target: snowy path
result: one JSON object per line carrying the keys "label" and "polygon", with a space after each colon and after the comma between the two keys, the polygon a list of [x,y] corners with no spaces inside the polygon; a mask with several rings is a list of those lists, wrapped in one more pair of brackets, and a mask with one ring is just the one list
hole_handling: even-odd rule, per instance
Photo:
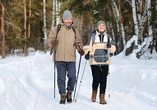
{"label": "snowy path", "polygon": [[[156,110],[157,106],[157,96],[156,92],[157,88],[154,84],[157,84],[156,80],[154,80],[157,76],[156,72],[157,70],[156,66],[157,62],[153,63],[147,70],[147,66],[136,63],[136,65],[132,64],[133,63],[126,60],[120,61],[122,59],[118,57],[113,57],[113,63],[110,68],[111,75],[110,76],[110,94],[111,96],[109,100],[108,93],[109,95],[109,89],[107,89],[106,98],[108,105],[103,105],[99,104],[99,98],[97,94],[97,101],[92,103],[91,99],[91,91],[92,79],[90,67],[88,63],[86,67],[83,79],[76,103],[74,102],[71,104],[66,103],[64,106],[59,104],[60,97],[58,93],[57,83],[56,86],[56,95],[55,93],[56,98],[54,98],[54,88],[53,63],[51,60],[51,56],[49,56],[49,53],[45,54],[36,52],[34,56],[30,56],[25,58],[9,58],[4,60],[0,60],[0,90],[1,88],[0,95],[0,110],[63,110],[61,109],[68,110],[98,110],[96,109],[103,110],[105,109],[110,110]],[[85,62],[84,58],[82,58],[81,68],[77,87],[79,87],[81,77]],[[151,81],[152,85],[148,87],[148,90],[144,88],[149,84],[151,84],[146,81],[145,83],[146,78]],[[134,75],[141,80],[137,82],[136,77],[134,80]],[[147,72],[151,72],[154,75],[148,75]],[[133,76],[129,74],[132,69]],[[77,59],[77,64],[78,66],[79,57]],[[136,75],[138,70],[140,74]],[[155,90],[149,90],[150,88]],[[143,74],[142,70],[145,71]]]}

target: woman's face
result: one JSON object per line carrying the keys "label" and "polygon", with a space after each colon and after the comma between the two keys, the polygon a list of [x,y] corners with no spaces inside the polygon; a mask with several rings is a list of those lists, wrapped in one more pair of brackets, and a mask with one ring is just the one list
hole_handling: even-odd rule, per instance
{"label": "woman's face", "polygon": [[70,26],[72,23],[72,18],[68,18],[62,21],[68,25],[66,26]]}
{"label": "woman's face", "polygon": [[101,23],[101,24],[98,25],[98,28],[99,32],[104,32],[105,30],[105,25]]}

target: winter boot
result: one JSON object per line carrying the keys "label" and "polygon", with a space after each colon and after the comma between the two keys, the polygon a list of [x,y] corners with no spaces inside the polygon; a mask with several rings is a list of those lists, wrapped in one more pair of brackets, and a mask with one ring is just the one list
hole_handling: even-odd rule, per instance
{"label": "winter boot", "polygon": [[92,95],[91,99],[94,103],[96,100],[97,91],[92,91]]}
{"label": "winter boot", "polygon": [[107,104],[106,100],[105,99],[105,94],[101,94],[99,95],[100,103],[101,104]]}
{"label": "winter boot", "polygon": [[60,104],[65,104],[66,96],[67,95],[63,94],[59,96],[61,96]]}
{"label": "winter boot", "polygon": [[66,96],[67,98],[67,102],[71,103],[72,101],[72,96],[71,98],[72,92],[70,91],[68,91]]}

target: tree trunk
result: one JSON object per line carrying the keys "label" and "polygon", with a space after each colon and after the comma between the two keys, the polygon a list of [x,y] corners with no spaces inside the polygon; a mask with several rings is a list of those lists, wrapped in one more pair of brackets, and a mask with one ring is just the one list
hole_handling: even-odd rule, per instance
{"label": "tree trunk", "polygon": [[142,13],[144,11],[145,7],[145,0],[142,0]]}
{"label": "tree trunk", "polygon": [[29,18],[28,31],[28,38],[30,38],[30,24],[31,12],[31,0],[29,2]]}
{"label": "tree trunk", "polygon": [[138,37],[137,37],[139,32],[137,31],[139,31],[138,28],[138,24],[137,20],[136,9],[135,0],[132,0],[132,14],[134,23],[135,35],[133,35],[133,36],[127,43],[124,48],[125,54],[126,55],[128,55],[132,53],[135,48],[135,45],[138,45],[137,40],[138,42]]}
{"label": "tree trunk", "polygon": [[152,33],[152,25],[150,23],[151,15],[152,17],[151,10],[151,0],[145,0],[147,1],[146,4],[148,2],[146,11],[147,13],[148,18],[147,16],[148,20],[148,35],[146,39],[144,39],[144,43],[143,41],[142,46],[139,46],[138,50],[139,49],[136,54],[137,58],[140,58],[141,54],[142,56],[148,48],[150,44],[151,43],[153,38]]}
{"label": "tree trunk", "polygon": [[[155,40],[156,42],[155,49],[157,53],[157,18],[155,18]],[[157,5],[157,0],[155,4],[156,4],[156,7]],[[157,7],[156,8],[155,6],[155,10],[157,10]]]}
{"label": "tree trunk", "polygon": [[[155,45],[155,49],[157,53],[157,26],[155,29],[155,42],[156,44]],[[157,25],[157,20],[156,23]]]}
{"label": "tree trunk", "polygon": [[[58,14],[60,13],[61,3],[59,1],[58,6]],[[58,15],[58,21],[59,23],[60,21],[60,15]]]}
{"label": "tree trunk", "polygon": [[[142,46],[138,44],[138,36],[139,34],[139,38],[140,40],[142,36],[144,31],[145,27],[143,26],[147,19],[147,15],[146,17],[147,12],[146,5],[145,7],[145,11],[140,21],[139,22],[141,23],[139,23],[141,27],[139,29],[137,20],[136,9],[135,0],[132,0],[132,7],[133,19],[135,27],[134,26],[135,30],[135,35],[129,40],[129,44],[128,42],[126,46],[125,45],[126,55],[127,55],[131,54],[133,51],[133,49],[136,54],[137,58],[141,58],[139,57],[144,53],[147,46],[146,42],[150,39],[145,39],[145,41],[142,45]],[[138,49],[137,46],[137,45],[139,45]],[[142,6],[143,8],[143,5]]]}
{"label": "tree trunk", "polygon": [[122,34],[121,25],[122,21],[121,17],[122,19],[121,12],[121,4],[120,0],[119,1],[119,37],[120,45],[119,43],[120,49],[120,53],[123,49],[123,45]]}
{"label": "tree trunk", "polygon": [[149,28],[148,32],[148,36],[152,38],[153,34],[152,36],[153,31],[152,30],[152,26],[151,21],[152,23],[151,18],[152,14],[151,7],[151,0],[148,0],[148,6],[147,11],[148,15],[147,13],[148,17],[148,30]]}
{"label": "tree trunk", "polygon": [[[135,0],[132,0],[132,10],[134,23],[135,27],[134,26],[135,30],[135,35],[138,36],[139,35],[139,31],[138,27],[139,29],[137,20],[136,9]],[[135,45],[139,45],[137,43],[138,39],[136,39],[135,44]],[[137,38],[138,38],[138,37],[137,36]]]}
{"label": "tree trunk", "polygon": [[143,39],[142,38],[145,28],[145,26],[144,25],[147,20],[147,0],[146,0],[145,5],[144,11],[142,17],[141,21],[138,22],[140,22],[139,35],[139,39]]}
{"label": "tree trunk", "polygon": [[56,25],[60,24],[59,23],[59,2],[56,0]]}
{"label": "tree trunk", "polygon": [[[27,36],[26,35],[26,2],[27,1],[23,0],[24,4],[24,36],[25,40],[26,40]],[[24,47],[24,55],[27,56],[27,45],[26,41],[25,42]]]}
{"label": "tree trunk", "polygon": [[46,43],[47,37],[46,24],[46,13],[45,4],[45,0],[43,0],[44,7],[43,8],[44,21],[44,48],[46,52],[47,44]]}
{"label": "tree trunk", "polygon": [[[29,1],[29,22],[28,22],[28,38],[30,38],[30,28],[31,26],[30,26],[30,19],[31,19],[31,0]],[[27,56],[29,52],[27,48]],[[27,43],[27,46],[29,45],[29,43]],[[27,47],[28,48],[28,47]]]}
{"label": "tree trunk", "polygon": [[[116,47],[120,46],[119,45],[119,39],[118,32],[119,34],[119,30],[118,26],[119,28],[118,24],[118,20],[117,11],[117,7],[115,2],[112,2],[111,6],[112,6],[113,13],[114,17],[113,18],[113,22],[114,28],[112,29],[114,29],[115,43]],[[119,48],[115,49],[118,50],[114,53],[117,54],[119,53]]]}
{"label": "tree trunk", "polygon": [[122,34],[123,33],[121,32],[124,32],[124,27],[123,30],[123,31],[122,30],[121,26],[122,27],[124,26],[122,24],[122,20],[120,22],[121,17],[122,19],[121,13],[121,7],[120,3],[121,3],[119,0],[119,9],[118,11],[117,4],[114,2],[112,2],[112,10],[113,8],[115,18],[118,18],[116,19],[117,31],[118,32],[117,36],[118,34],[117,38],[118,42],[117,40],[117,47],[118,45],[117,52],[120,53],[123,49],[125,44],[122,44],[126,42],[122,40],[126,40],[125,39],[124,35],[122,39]]}
{"label": "tree trunk", "polygon": [[55,19],[55,0],[53,0],[53,4],[52,15],[52,29],[55,25],[54,26],[55,21],[54,23]]}
{"label": "tree trunk", "polygon": [[1,28],[2,42],[2,59],[5,59],[5,41],[4,28],[4,5],[2,5],[2,10],[1,23]]}

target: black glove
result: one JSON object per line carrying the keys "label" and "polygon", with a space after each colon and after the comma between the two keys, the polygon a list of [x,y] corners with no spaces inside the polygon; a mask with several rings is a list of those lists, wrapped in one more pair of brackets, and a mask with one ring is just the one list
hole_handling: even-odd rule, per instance
{"label": "black glove", "polygon": [[111,48],[111,43],[107,43],[107,48]]}
{"label": "black glove", "polygon": [[89,56],[90,51],[87,51],[89,52],[85,55],[85,59],[88,60],[89,60],[90,54]]}

